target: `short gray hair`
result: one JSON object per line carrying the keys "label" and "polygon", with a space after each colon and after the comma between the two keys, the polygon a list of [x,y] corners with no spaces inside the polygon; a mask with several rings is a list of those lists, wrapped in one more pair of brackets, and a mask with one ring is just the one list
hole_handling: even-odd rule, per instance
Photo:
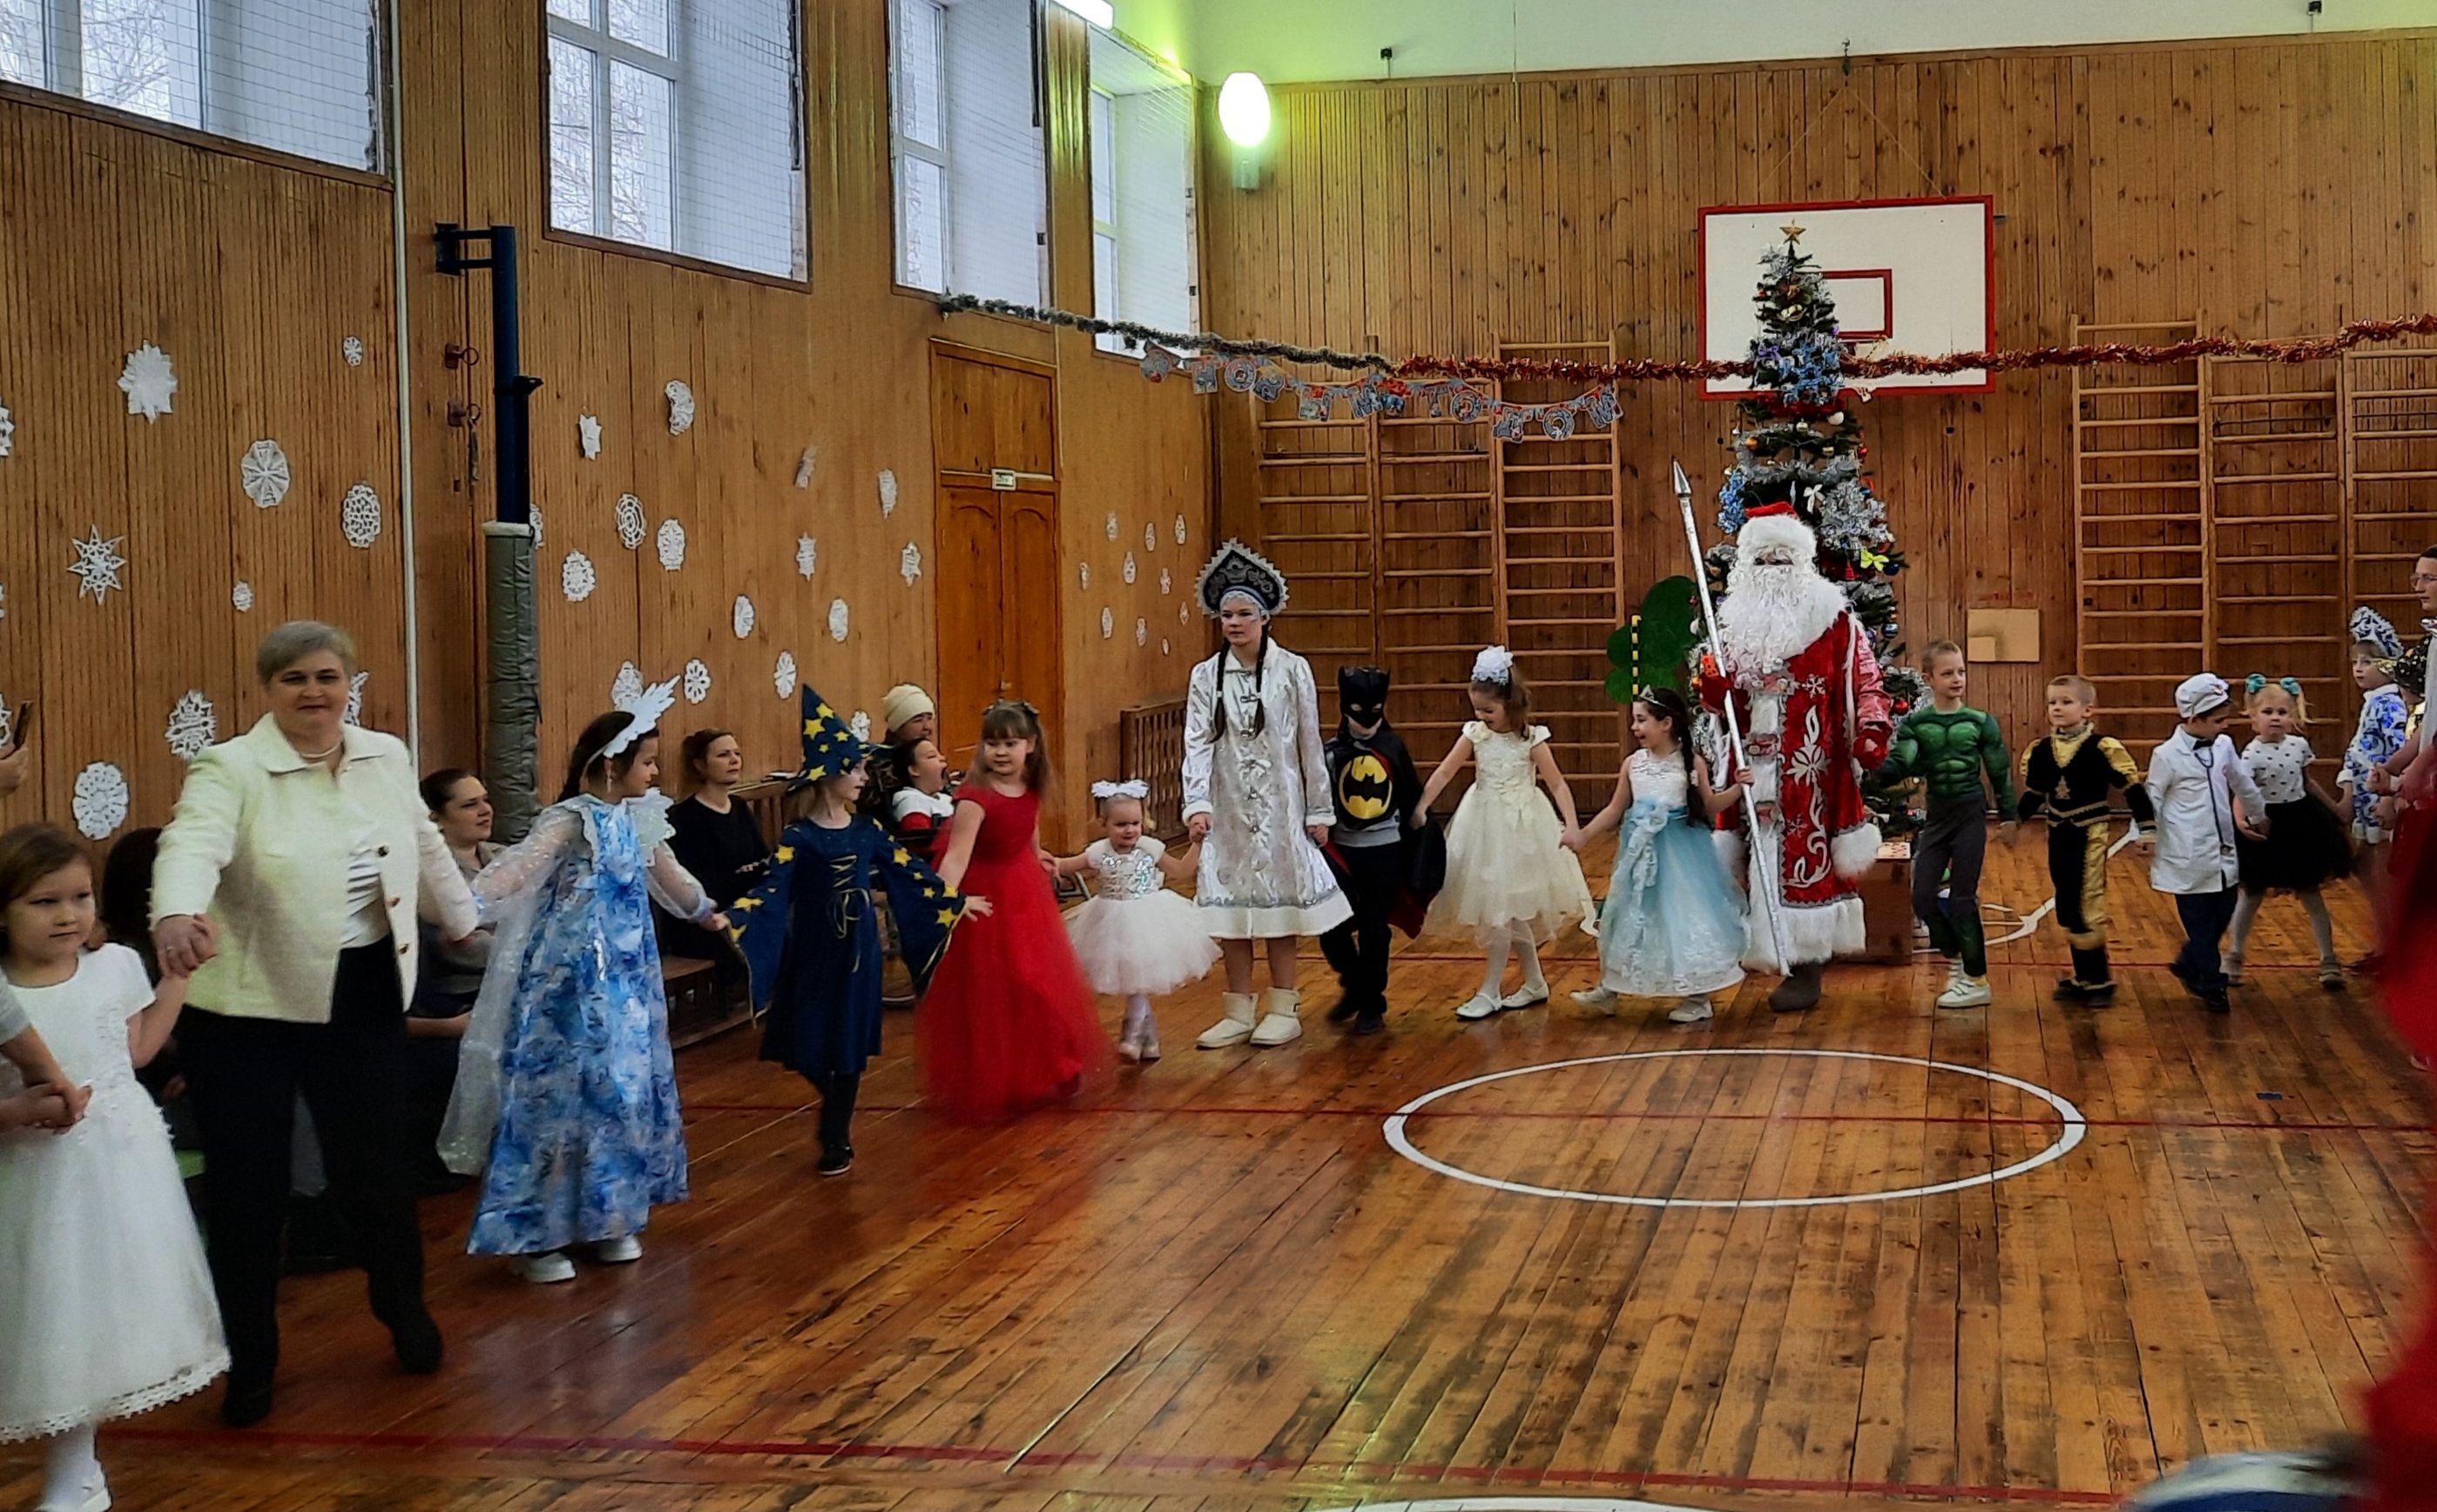
{"label": "short gray hair", "polygon": [[337,656],[351,677],[358,669],[357,647],[351,636],[344,630],[317,621],[300,620],[283,624],[268,634],[260,643],[256,655],[257,678],[266,685],[285,670],[307,657],[324,651]]}

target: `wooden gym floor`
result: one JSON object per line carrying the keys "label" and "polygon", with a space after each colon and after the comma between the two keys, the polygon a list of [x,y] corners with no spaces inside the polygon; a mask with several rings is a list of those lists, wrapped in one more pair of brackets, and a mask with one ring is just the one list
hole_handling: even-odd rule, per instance
{"label": "wooden gym floor", "polygon": [[[682,1055],[695,1199],[660,1214],[640,1264],[539,1290],[460,1253],[468,1200],[428,1203],[432,1303],[452,1350],[437,1379],[399,1377],[352,1275],[290,1281],[279,1411],[258,1431],[223,1431],[214,1391],[102,1435],[121,1507],[1313,1508],[1472,1495],[1618,1498],[1690,1507],[2101,1506],[2195,1453],[2302,1443],[2359,1424],[2358,1391],[2395,1354],[2417,1310],[2418,1211],[2432,1143],[2423,1088],[2368,994],[2319,988],[2299,908],[2272,903],[2234,1014],[2210,1019],[2164,973],[2176,927],[2130,855],[2115,862],[2120,1004],[2100,1013],[2047,1000],[2065,948],[2052,923],[1995,951],[1996,1008],[1936,1012],[1937,967],[1836,969],[1820,1011],[1780,1019],[1749,983],[1709,1026],[1673,1028],[1655,1006],[1600,1018],[1565,997],[1592,978],[1587,939],[1561,945],[1549,1007],[1464,1027],[1451,1016],[1479,968],[1455,943],[1425,940],[1397,964],[1391,1034],[1354,1042],[1321,1023],[1282,1051],[1196,1053],[1215,983],[1161,1004],[1166,1060],[1113,1076],[1072,1108],[975,1132],[923,1113],[903,1015],[867,1084],[853,1174],[817,1181],[807,1090],[735,1035]],[[1392,1152],[1382,1120],[1422,1094],[1485,1073],[1581,1057],[1729,1048],[1770,1054],[1612,1061],[1515,1078],[1445,1097],[1413,1120],[1412,1141],[1434,1159],[1519,1183],[1678,1200],[1867,1193],[1981,1176],[2056,1144],[2065,1116],[2019,1088],[1916,1064],[1780,1053],[1837,1049],[1987,1068],[2053,1091],[2088,1118],[2078,1149],[2007,1180],[1886,1202],[1738,1208],[1617,1205],[1514,1193],[1451,1180]],[[2038,844],[1992,849],[1985,901],[2026,910],[2042,898]],[[0,1503],[29,1503],[40,1483],[26,1445],[0,1457]],[[2357,894],[2337,909],[2347,957],[2365,949]]]}

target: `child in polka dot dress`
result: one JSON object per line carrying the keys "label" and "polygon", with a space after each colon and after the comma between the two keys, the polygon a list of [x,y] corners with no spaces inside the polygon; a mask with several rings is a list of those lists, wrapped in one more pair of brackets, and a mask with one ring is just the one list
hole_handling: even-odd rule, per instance
{"label": "child in polka dot dress", "polygon": [[2315,752],[2297,731],[2306,726],[2306,706],[2300,684],[2290,677],[2272,681],[2255,673],[2246,680],[2246,710],[2255,733],[2241,756],[2266,804],[2267,831],[2261,839],[2236,838],[2242,890],[2233,918],[2225,968],[2230,984],[2239,985],[2249,938],[2262,904],[2270,891],[2290,891],[2300,899],[2308,916],[2320,957],[2320,984],[2339,991],[2346,979],[2334,944],[2331,919],[2320,889],[2324,882],[2350,874],[2353,859],[2345,824],[2336,800],[2308,772]]}

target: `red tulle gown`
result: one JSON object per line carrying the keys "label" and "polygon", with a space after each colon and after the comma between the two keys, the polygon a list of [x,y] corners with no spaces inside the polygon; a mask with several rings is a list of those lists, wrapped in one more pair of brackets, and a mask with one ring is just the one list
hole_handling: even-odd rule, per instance
{"label": "red tulle gown", "polygon": [[987,1121],[1059,1099],[1074,1092],[1082,1077],[1110,1060],[1110,1046],[1035,847],[1039,799],[1029,792],[1008,797],[976,781],[959,789],[958,801],[979,804],[985,815],[959,890],[991,901],[991,915],[963,917],[918,1013],[918,1038],[929,1100],[960,1120]]}

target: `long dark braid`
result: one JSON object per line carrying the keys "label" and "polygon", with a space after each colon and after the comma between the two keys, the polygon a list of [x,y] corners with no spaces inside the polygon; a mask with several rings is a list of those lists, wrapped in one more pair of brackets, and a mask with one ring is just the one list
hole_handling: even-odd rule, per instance
{"label": "long dark braid", "polygon": [[[1227,702],[1224,694],[1226,664],[1233,647],[1222,644],[1212,662],[1216,694],[1213,717],[1213,741],[1222,738],[1228,734]],[[1258,736],[1266,730],[1265,708],[1261,698],[1268,650],[1271,642],[1268,622],[1264,621],[1256,656],[1254,673],[1255,701],[1248,735]]]}

